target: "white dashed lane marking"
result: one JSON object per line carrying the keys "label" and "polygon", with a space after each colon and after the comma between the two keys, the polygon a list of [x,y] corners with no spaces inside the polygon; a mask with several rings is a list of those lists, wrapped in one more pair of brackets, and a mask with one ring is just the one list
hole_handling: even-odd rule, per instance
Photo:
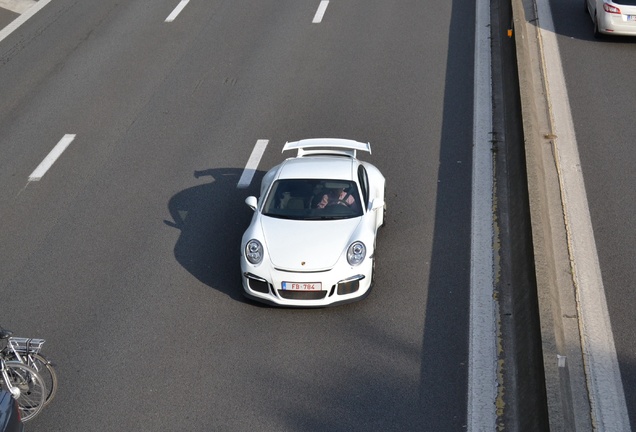
{"label": "white dashed lane marking", "polygon": [[75,134],[66,134],[57,144],[40,164],[33,172],[29,177],[29,182],[34,181],[39,181],[50,168],[53,164],[60,156],[66,149],[75,138]]}
{"label": "white dashed lane marking", "polygon": [[327,0],[322,0],[319,5],[315,15],[313,19],[312,23],[320,23],[322,20],[326,10],[329,3],[329,1]]}
{"label": "white dashed lane marking", "polygon": [[240,179],[237,185],[237,188],[246,188],[250,185],[259,163],[266,148],[269,140],[264,140],[262,139],[257,141],[248,161]]}
{"label": "white dashed lane marking", "polygon": [[181,0],[181,1],[178,5],[166,19],[165,22],[171,22],[175,20],[176,18],[181,12],[189,2],[189,0]]}

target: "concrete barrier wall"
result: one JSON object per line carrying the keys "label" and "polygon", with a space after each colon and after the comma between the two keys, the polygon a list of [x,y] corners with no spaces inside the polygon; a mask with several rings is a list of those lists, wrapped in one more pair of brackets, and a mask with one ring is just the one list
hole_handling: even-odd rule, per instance
{"label": "concrete barrier wall", "polygon": [[542,348],[550,431],[593,431],[582,355],[574,285],[572,277],[557,167],[554,151],[554,136],[545,82],[540,25],[533,0],[512,0],[513,29],[516,48],[527,174],[528,193],[534,250],[534,258],[541,329]]}

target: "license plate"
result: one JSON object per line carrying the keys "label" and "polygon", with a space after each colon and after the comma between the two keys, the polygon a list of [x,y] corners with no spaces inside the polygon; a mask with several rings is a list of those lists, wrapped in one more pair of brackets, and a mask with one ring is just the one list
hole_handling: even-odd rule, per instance
{"label": "license plate", "polygon": [[307,291],[315,291],[322,290],[322,283],[306,283],[286,282],[282,282],[282,290]]}
{"label": "license plate", "polygon": [[627,17],[627,21],[636,21],[636,15],[628,15]]}

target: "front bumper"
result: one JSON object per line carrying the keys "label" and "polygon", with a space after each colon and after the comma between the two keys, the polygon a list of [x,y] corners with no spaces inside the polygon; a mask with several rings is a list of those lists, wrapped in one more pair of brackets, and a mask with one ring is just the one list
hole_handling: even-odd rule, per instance
{"label": "front bumper", "polygon": [[[244,293],[247,297],[257,301],[280,306],[299,307],[320,307],[331,306],[361,300],[369,294],[372,285],[373,269],[372,258],[367,258],[360,266],[316,272],[292,272],[269,268],[262,266],[255,267],[243,260],[241,264],[242,270],[242,282]],[[283,282],[308,283],[322,283],[322,290],[306,291],[286,290],[282,289]]]}

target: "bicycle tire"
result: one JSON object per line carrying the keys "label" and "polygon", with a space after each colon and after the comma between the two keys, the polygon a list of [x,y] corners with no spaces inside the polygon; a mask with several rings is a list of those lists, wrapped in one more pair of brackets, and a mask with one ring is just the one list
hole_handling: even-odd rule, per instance
{"label": "bicycle tire", "polygon": [[22,353],[19,359],[12,350],[4,353],[4,358],[8,361],[18,361],[34,368],[40,375],[45,385],[48,392],[45,399],[45,406],[51,402],[56,394],[58,386],[58,381],[56,372],[50,361],[43,354],[26,354]]}
{"label": "bicycle tire", "polygon": [[21,415],[22,422],[26,422],[38,415],[44,406],[47,392],[45,385],[41,377],[35,369],[18,361],[5,361],[5,370],[10,383],[5,382],[2,378],[2,387],[9,391],[9,386],[20,388],[20,394],[17,400]]}
{"label": "bicycle tire", "polygon": [[56,394],[58,386],[58,380],[56,372],[50,361],[40,354],[33,354],[28,357],[28,365],[34,368],[38,372],[44,383],[47,391],[44,405],[46,406],[52,401]]}

